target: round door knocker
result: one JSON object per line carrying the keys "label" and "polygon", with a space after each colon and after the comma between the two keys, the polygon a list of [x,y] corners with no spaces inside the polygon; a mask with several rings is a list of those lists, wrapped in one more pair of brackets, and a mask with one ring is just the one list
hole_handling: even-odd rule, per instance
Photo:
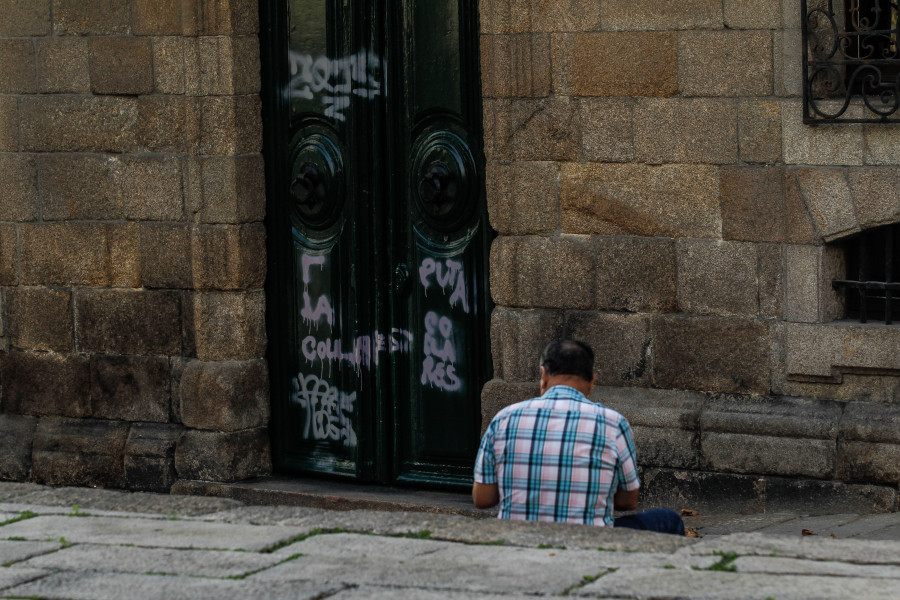
{"label": "round door knocker", "polygon": [[302,225],[318,229],[327,229],[338,219],[344,202],[344,173],[341,150],[326,132],[317,131],[309,133],[300,132],[295,138],[296,147],[291,157],[291,172],[288,187],[288,198],[292,206],[292,210]]}
{"label": "round door knocker", "polygon": [[476,205],[479,191],[475,161],[465,140],[459,135],[447,129],[434,129],[420,136],[413,146],[410,174],[413,200],[423,220],[432,228],[439,231],[453,231],[470,216]]}

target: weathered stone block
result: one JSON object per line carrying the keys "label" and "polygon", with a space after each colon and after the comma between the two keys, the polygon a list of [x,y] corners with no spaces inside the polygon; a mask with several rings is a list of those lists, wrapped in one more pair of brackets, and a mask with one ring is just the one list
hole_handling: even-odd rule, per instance
{"label": "weathered stone block", "polygon": [[226,482],[266,475],[272,470],[268,429],[264,427],[242,431],[225,433],[195,430],[186,431],[179,441],[176,449],[175,462],[178,477],[182,479],[221,481]]}
{"label": "weathered stone block", "polygon": [[838,477],[845,480],[895,484],[900,483],[900,444],[860,442],[856,441],[840,441],[838,451]]}
{"label": "weathered stone block", "polygon": [[175,289],[190,288],[192,284],[191,243],[190,229],[188,225],[162,223],[148,223],[140,225],[140,248],[142,283],[145,288],[162,288]]}
{"label": "weathered stone block", "polygon": [[27,285],[136,285],[140,283],[139,265],[137,253],[139,231],[136,224],[105,225],[98,223],[53,223],[23,226],[20,231],[21,241],[21,264],[22,282]]}
{"label": "weathered stone block", "polygon": [[485,122],[488,158],[497,162],[557,160],[578,160],[581,152],[581,142],[576,101],[569,97],[553,97],[555,98],[536,99],[486,100]]}
{"label": "weathered stone block", "polygon": [[666,239],[635,237],[599,237],[595,243],[596,285],[597,306],[601,309],[635,312],[672,312],[676,303],[676,262],[674,241]]}
{"label": "weathered stone block", "polygon": [[601,12],[599,4],[582,2],[577,0],[562,0],[554,2],[547,2],[540,0],[493,0],[489,2],[480,3],[482,32],[488,33],[546,32],[561,31],[587,31],[601,29]]}
{"label": "weathered stone block", "polygon": [[863,129],[861,124],[845,123],[821,124],[811,127],[802,123],[803,110],[799,101],[785,101],[782,108],[782,128],[784,144],[784,160],[785,164],[808,165],[863,165],[864,143]]}
{"label": "weathered stone block", "polygon": [[722,225],[723,238],[733,240],[772,242],[781,242],[785,239],[787,212],[785,201],[783,170],[777,167],[724,167],[720,173]]}
{"label": "weathered stone block", "polygon": [[266,343],[265,314],[265,299],[263,291],[253,292],[221,293],[199,293],[194,296],[194,315],[197,357],[205,361],[238,360],[259,358],[265,355]]}
{"label": "weathered stone block", "polygon": [[19,255],[17,247],[18,245],[18,234],[14,225],[0,223],[0,285],[16,285],[18,282],[18,275]]}
{"label": "weathered stone block", "polygon": [[603,27],[611,30],[655,30],[708,29],[721,28],[723,24],[722,2],[714,0],[603,0]]}
{"label": "weathered stone block", "polygon": [[785,247],[779,244],[757,244],[757,253],[759,260],[759,314],[761,318],[781,319],[783,315],[783,309],[785,290]]}
{"label": "weathered stone block", "polygon": [[878,443],[900,444],[900,406],[893,404],[886,404],[862,401],[854,401],[846,404],[840,430],[840,438],[844,440]]}
{"label": "weathered stone block", "polygon": [[785,209],[786,221],[785,242],[799,244],[816,244],[821,243],[822,239],[817,232],[803,196],[800,180],[795,169],[786,169],[784,173]]}
{"label": "weathered stone block", "polygon": [[76,355],[11,352],[0,355],[0,379],[3,383],[2,394],[2,404],[5,412],[16,414],[43,415],[54,415],[80,417],[89,415],[90,395],[90,376],[88,359]]}
{"label": "weathered stone block", "polygon": [[42,216],[44,220],[114,220],[123,218],[121,191],[115,176],[120,164],[120,158],[110,155],[88,154],[49,154],[41,156],[39,164]]}
{"label": "weathered stone block", "polygon": [[633,436],[638,463],[642,467],[661,467],[687,469],[697,469],[700,461],[700,449],[699,436],[697,432],[674,429],[650,427],[637,425],[633,427]]}
{"label": "weathered stone block", "polygon": [[847,171],[839,168],[800,168],[789,171],[796,179],[801,194],[809,210],[809,214],[819,236],[828,241],[859,231],[859,227],[847,178]]}
{"label": "weathered stone block", "polygon": [[81,37],[51,37],[36,41],[37,53],[37,74],[39,91],[43,93],[87,93],[90,89],[90,77],[88,43],[86,39]]}
{"label": "weathered stone block", "polygon": [[139,143],[143,149],[153,152],[183,152],[188,150],[186,139],[186,111],[187,103],[185,98],[181,96],[143,96],[138,99],[139,125]]}
{"label": "weathered stone block", "polygon": [[713,397],[704,407],[700,423],[702,430],[708,432],[730,433],[778,437],[835,440],[838,434],[838,425],[842,419],[843,404],[837,401],[786,397],[726,396]]}
{"label": "weathered stone block", "polygon": [[[725,26],[732,29],[779,29],[782,25],[782,9],[780,0],[724,0],[724,16]],[[794,7],[795,12],[799,11]]]}
{"label": "weathered stone block", "polygon": [[181,161],[176,156],[161,156],[157,157],[128,157],[121,160],[119,170],[117,174],[122,188],[124,213],[126,218],[138,220],[177,221],[182,220],[184,213],[184,201],[182,187]]}
{"label": "weathered stone block", "polygon": [[260,154],[235,157],[210,157],[193,160],[188,163],[187,201],[195,220],[202,223],[242,223],[260,221],[264,218],[265,212],[264,162]]}
{"label": "weathered stone block", "polygon": [[187,39],[180,37],[163,37],[153,38],[152,45],[154,72],[154,88],[157,93],[164,94],[184,94],[186,86],[185,51]]}
{"label": "weathered stone block", "polygon": [[95,94],[125,94],[129,95],[146,94],[153,91],[153,80],[151,42],[148,38],[130,37],[115,38],[101,37],[89,41],[89,57],[91,89]]}
{"label": "weathered stone block", "polygon": [[704,432],[701,436],[702,468],[720,471],[759,474],[776,474],[785,476],[823,478],[833,478],[836,462],[836,442],[832,440],[793,438],[709,432]]}
{"label": "weathered stone block", "polygon": [[639,99],[635,106],[635,153],[637,161],[652,163],[696,163],[729,164],[737,161],[737,112],[735,103],[725,99],[707,98],[673,98],[669,99]]}
{"label": "weathered stone block", "polygon": [[[777,30],[773,32],[774,51],[775,89],[775,95],[781,97],[799,97],[802,93],[802,68],[801,63],[803,52],[801,31],[799,25],[783,30]],[[795,8],[791,13],[796,13],[799,18],[800,11]],[[791,6],[786,3],[785,7]]]}
{"label": "weathered stone block", "polygon": [[786,270],[785,301],[784,318],[789,321],[798,322],[815,323],[819,321],[820,315],[819,299],[820,275],[821,271],[819,266],[821,247],[809,246],[790,245],[785,248],[786,258],[785,262]]}
{"label": "weathered stone block", "polygon": [[878,126],[864,125],[865,147],[864,161],[868,165],[897,165],[900,161],[900,153],[895,142],[900,131],[900,127],[894,124],[877,123]]}
{"label": "weathered stone block", "polygon": [[10,96],[0,96],[0,152],[13,152],[17,151],[19,146],[18,123],[18,102],[17,98]]}
{"label": "weathered stone block", "polygon": [[93,0],[89,3],[82,0],[53,0],[53,12],[54,32],[58,35],[119,35],[131,33],[131,0]]}
{"label": "weathered stone block", "polygon": [[51,10],[51,4],[49,0],[0,0],[0,14],[3,18],[0,22],[0,37],[20,37],[49,35],[51,24],[50,18]]}
{"label": "weathered stone block", "polygon": [[712,391],[765,393],[769,390],[770,358],[769,327],[762,322],[750,319],[659,317],[653,323],[654,384],[658,387]]}
{"label": "weathered stone block", "polygon": [[497,308],[492,312],[491,325],[492,350],[494,365],[494,376],[509,382],[525,381],[532,382],[538,381],[540,376],[539,359],[543,350],[550,341],[563,338],[562,315],[554,311],[528,310],[511,310],[503,308]]}
{"label": "weathered stone block", "polygon": [[21,287],[10,289],[7,293],[7,306],[9,322],[9,335],[11,347],[22,350],[38,350],[64,352],[72,352],[74,348],[73,340],[71,294],[67,291],[57,289]]}
{"label": "weathered stone block", "polygon": [[679,240],[677,244],[677,262],[678,280],[677,299],[681,312],[727,316],[755,316],[759,313],[758,298],[758,258],[755,244],[706,240]]}
{"label": "weathered stone block", "polygon": [[168,359],[160,358],[129,356],[109,356],[97,355],[91,358],[91,413],[93,417],[114,420],[149,422],[167,422],[170,413],[169,364]]}
{"label": "weathered stone block", "polygon": [[39,209],[37,189],[37,161],[35,155],[18,153],[0,153],[0,216],[0,220],[25,222],[37,220],[39,216]]}
{"label": "weathered stone block", "polygon": [[633,314],[629,315],[596,313],[574,313],[567,313],[564,325],[565,337],[583,340],[593,348],[596,360],[594,369],[597,375],[597,383],[601,385],[631,385],[648,386],[651,380],[650,333],[650,319],[647,315]]}
{"label": "weathered stone block", "polygon": [[160,355],[180,355],[182,350],[181,319],[181,294],[172,292],[154,291],[85,289],[75,292],[75,320],[77,349],[84,352],[119,354]]}
{"label": "weathered stone block", "polygon": [[582,133],[583,158],[590,162],[628,162],[634,158],[633,127],[633,101],[629,99],[610,99],[584,98],[579,101],[579,109]]}
{"label": "weathered stone block", "polygon": [[186,93],[193,96],[237,95],[258,93],[260,89],[259,41],[255,36],[239,37],[217,37],[186,38],[184,48]]}
{"label": "weathered stone block", "polygon": [[31,94],[37,90],[37,82],[34,45],[31,39],[0,39],[0,64],[3,64],[3,68],[0,72],[0,94]]}
{"label": "weathered stone block", "polygon": [[798,506],[814,506],[819,514],[875,513],[892,511],[896,509],[897,490],[885,486],[869,485],[855,485],[834,481],[821,481],[774,477],[765,477],[765,512],[787,512]]}
{"label": "weathered stone block", "polygon": [[178,439],[184,431],[180,426],[159,424],[136,423],[131,426],[126,443],[124,463],[125,487],[131,490],[158,492],[167,492],[177,478],[174,462],[175,449]]}
{"label": "weathered stone block", "polygon": [[848,169],[848,181],[856,212],[856,219],[861,228],[865,228],[894,223],[900,221],[900,203],[896,202],[900,194],[900,170],[896,167],[862,167]]}
{"label": "weathered stone block", "polygon": [[559,231],[559,202],[558,198],[559,176],[558,166],[551,162],[522,162],[509,165],[492,163],[488,164],[486,177],[488,210],[492,227],[502,234],[519,235],[531,233],[547,233]]}
{"label": "weathered stone block", "polygon": [[120,97],[46,96],[24,97],[20,102],[20,131],[21,143],[26,150],[53,152],[127,152],[136,148],[137,115],[137,102],[135,98]]}
{"label": "weathered stone block", "polygon": [[124,479],[124,450],[129,427],[128,423],[88,419],[70,419],[48,418],[40,420],[35,431],[33,457],[33,477],[35,482],[50,485],[71,485],[101,487],[121,487]]}
{"label": "weathered stone block", "polygon": [[268,369],[264,360],[255,361],[206,363],[199,361],[192,361],[188,363],[181,377],[181,419],[185,426],[197,429],[221,431],[238,431],[267,425],[269,417],[269,388]]}
{"label": "weathered stone block", "polygon": [[261,101],[258,95],[241,96],[205,97],[199,99],[200,133],[197,150],[199,154],[218,155],[233,155],[257,153],[261,150],[262,140]]}
{"label": "weathered stone block", "polygon": [[28,479],[31,471],[33,438],[37,420],[33,417],[5,414],[0,414],[0,479],[19,481]]}
{"label": "weathered stone block", "polygon": [[738,123],[740,158],[743,162],[752,163],[777,163],[782,162],[781,102],[754,99],[754,100],[741,100],[738,111]]}
{"label": "weathered stone block", "polygon": [[686,237],[711,238],[720,236],[721,226],[719,207],[719,178],[715,168],[705,165],[669,165],[655,166],[632,164],[564,164],[562,168],[560,193],[563,231],[574,233],[616,235],[625,234],[660,237]]}
{"label": "weathered stone block", "polygon": [[754,476],[725,473],[714,473],[654,468],[643,469],[640,502],[642,506],[688,507],[701,510],[701,514],[707,513],[759,513],[765,508],[764,479]]}
{"label": "weathered stone block", "polygon": [[490,261],[491,271],[490,289],[497,304],[509,306],[583,309],[591,308],[594,303],[594,279],[592,271],[594,266],[589,240],[574,236],[549,238],[529,237],[509,237],[496,239],[492,245]]}
{"label": "weathered stone block", "polygon": [[150,35],[179,35],[183,33],[182,20],[183,11],[188,8],[189,4],[183,0],[134,0],[133,11],[134,34],[139,36]]}
{"label": "weathered stone block", "polygon": [[706,399],[706,395],[702,393],[670,390],[661,390],[646,388],[618,387],[595,386],[590,398],[624,415],[631,425],[665,429],[678,429],[688,431],[697,431],[700,421],[701,410]]}
{"label": "weathered stone block", "polygon": [[554,92],[580,96],[621,97],[671,96],[678,94],[677,39],[673,32],[603,32],[596,33],[562,34],[554,35],[552,42]]}
{"label": "weathered stone block", "polygon": [[678,81],[681,94],[689,96],[739,97],[744,96],[771,96],[773,87],[773,68],[772,33],[767,31],[743,31],[723,30],[719,31],[696,31],[684,32],[678,36]]}
{"label": "weathered stone block", "polygon": [[510,383],[497,379],[493,379],[485,384],[481,396],[482,418],[482,435],[495,415],[502,409],[508,406],[541,395],[538,382],[528,383]]}
{"label": "weathered stone block", "polygon": [[196,29],[192,30],[186,27],[185,33],[208,35],[256,34],[258,30],[258,7],[255,0],[198,0],[194,5],[195,7],[193,25]]}
{"label": "weathered stone block", "polygon": [[193,288],[200,290],[228,290],[261,289],[265,280],[266,265],[265,228],[260,224],[237,226],[196,226],[192,232]]}
{"label": "weathered stone block", "polygon": [[550,63],[550,36],[546,34],[522,34],[518,35],[505,35],[481,36],[481,62],[483,93],[484,97],[545,97],[549,95],[551,86]]}
{"label": "weathered stone block", "polygon": [[845,370],[862,369],[900,369],[900,329],[868,326],[860,324],[832,324],[823,325],[787,324],[785,332],[787,374],[791,374],[830,378]]}

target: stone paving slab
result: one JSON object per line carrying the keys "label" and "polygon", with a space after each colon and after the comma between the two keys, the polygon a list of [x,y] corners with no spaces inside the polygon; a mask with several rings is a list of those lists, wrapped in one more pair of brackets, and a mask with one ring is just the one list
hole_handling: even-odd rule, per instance
{"label": "stone paving slab", "polygon": [[889,513],[863,516],[839,526],[832,528],[829,532],[840,538],[848,538],[861,537],[867,539],[895,540],[900,541],[900,519],[896,513]]}
{"label": "stone paving slab", "polygon": [[796,515],[785,513],[760,513],[758,514],[726,515],[716,515],[689,517],[683,518],[686,527],[693,528],[703,537],[714,535],[725,535],[737,532],[750,532],[795,519]]}
{"label": "stone paving slab", "polygon": [[197,516],[241,506],[241,502],[232,499],[197,496],[185,496],[105,489],[66,487],[56,488],[41,487],[27,494],[18,496],[15,502],[51,506],[62,506],[70,508],[77,505],[80,510],[107,511],[118,511],[169,515],[174,514],[182,516]]}
{"label": "stone paving slab", "polygon": [[702,540],[698,544],[678,551],[675,556],[687,554],[706,554],[736,552],[742,556],[767,556],[843,562],[857,564],[892,565],[900,565],[900,543],[885,541],[853,539],[834,539],[829,537],[809,536],[802,537],[772,536],[755,532],[734,534]]}
{"label": "stone paving slab", "polygon": [[[418,589],[406,588],[402,590],[392,587],[380,587],[368,585],[346,589],[333,596],[329,597],[328,600],[397,600],[401,598],[405,600],[409,599],[422,600],[469,600],[473,597],[470,591]],[[486,600],[534,600],[536,596],[517,594],[479,594],[478,598]]]}
{"label": "stone paving slab", "polygon": [[897,580],[898,594],[900,594],[900,566],[850,564],[832,561],[821,561],[774,557],[747,556],[737,558],[733,563],[738,572],[755,573],[813,575],[874,578],[891,578]]}
{"label": "stone paving slab", "polygon": [[293,506],[241,506],[199,516],[186,517],[187,520],[204,520],[216,522],[238,523],[258,525],[298,526],[307,524],[316,519],[326,518],[332,512],[325,509]]}
{"label": "stone paving slab", "polygon": [[0,597],[6,597],[9,588],[46,576],[50,572],[45,570],[13,567],[0,568]]}
{"label": "stone paving slab", "polygon": [[811,531],[820,536],[830,536],[836,528],[849,523],[859,518],[856,514],[839,515],[801,516],[794,519],[758,529],[757,532],[769,535],[801,536],[804,529]]}
{"label": "stone paving slab", "polygon": [[0,540],[0,566],[18,562],[36,556],[50,552],[54,552],[60,548],[61,544],[54,542],[44,542],[12,541]]}
{"label": "stone paving slab", "polygon": [[181,577],[125,574],[113,576],[104,572],[68,572],[55,574],[33,582],[0,591],[0,598],[36,597],[46,600],[221,600],[227,598],[278,600],[301,600],[327,597],[341,588],[312,582],[267,582],[263,585],[247,580],[228,580],[193,577]]}
{"label": "stone paving slab", "polygon": [[153,520],[138,518],[81,517],[65,516],[39,516],[34,518],[4,526],[0,530],[0,536],[7,539],[17,536],[32,540],[57,540],[63,537],[69,543],[132,544],[148,547],[191,548],[261,551],[304,533],[296,528],[181,521]]}
{"label": "stone paving slab", "polygon": [[[39,515],[97,516],[125,518],[169,519],[175,516],[181,517],[175,513],[151,513],[127,511],[105,510],[100,510],[88,508],[83,508],[79,505],[67,506],[51,506],[17,503],[0,504],[1,509],[14,511],[17,516],[26,511]],[[205,520],[201,517],[186,517],[195,520]]]}
{"label": "stone paving slab", "polygon": [[10,501],[23,496],[39,491],[47,489],[43,486],[37,484],[0,481],[0,502]]}
{"label": "stone paving slab", "polygon": [[19,517],[19,514],[15,512],[0,512],[0,524]]}
{"label": "stone paving slab", "polygon": [[888,579],[870,579],[858,577],[832,577],[783,575],[776,578],[768,574],[760,574],[702,571],[687,572],[674,570],[627,568],[609,574],[579,589],[571,591],[569,595],[605,598],[614,597],[641,598],[652,598],[656,600],[680,600],[687,598],[698,600],[758,600],[769,598],[799,600],[845,600],[850,597],[856,600],[883,600],[897,597],[898,581]]}
{"label": "stone paving slab", "polygon": [[78,544],[51,554],[45,554],[21,563],[21,566],[67,571],[84,570],[94,570],[144,574],[185,575],[212,577],[238,577],[271,567],[283,561],[285,557],[267,553],[197,550],[177,550],[165,548],[150,548],[85,544]]}

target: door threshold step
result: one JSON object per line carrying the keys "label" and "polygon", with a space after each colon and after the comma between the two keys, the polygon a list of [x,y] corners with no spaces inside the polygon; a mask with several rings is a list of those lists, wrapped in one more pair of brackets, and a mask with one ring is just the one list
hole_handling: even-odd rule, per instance
{"label": "door threshold step", "polygon": [[189,480],[177,480],[171,489],[171,493],[177,495],[208,496],[230,498],[252,505],[275,506],[279,505],[302,506],[334,510],[373,510],[391,512],[399,511],[462,515],[476,518],[495,517],[494,511],[475,509],[469,493],[416,489],[331,480],[281,477],[274,476],[233,483]]}

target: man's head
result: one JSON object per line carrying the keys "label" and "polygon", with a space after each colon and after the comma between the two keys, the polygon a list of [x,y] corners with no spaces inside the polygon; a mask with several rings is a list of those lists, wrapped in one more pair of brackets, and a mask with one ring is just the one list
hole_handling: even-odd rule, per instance
{"label": "man's head", "polygon": [[541,374],[541,393],[553,385],[565,384],[578,389],[587,395],[590,391],[595,379],[594,368],[594,353],[590,346],[583,342],[574,340],[552,341],[544,350],[540,358]]}

